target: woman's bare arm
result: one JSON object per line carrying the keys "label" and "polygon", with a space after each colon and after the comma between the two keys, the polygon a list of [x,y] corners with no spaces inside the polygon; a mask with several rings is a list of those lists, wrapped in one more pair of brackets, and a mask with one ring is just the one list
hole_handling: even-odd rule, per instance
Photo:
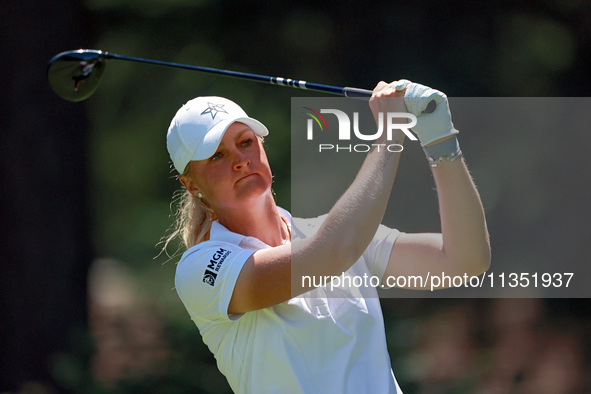
{"label": "woman's bare arm", "polygon": [[[420,276],[424,277],[444,274],[450,276],[477,276],[488,270],[491,256],[489,238],[484,211],[478,192],[463,159],[442,163],[433,169],[438,195],[441,225],[441,234],[401,234],[394,245],[384,279],[384,284],[388,276]],[[445,287],[449,287],[449,283],[445,283]]]}
{"label": "woman's bare arm", "polygon": [[[314,236],[291,244],[257,251],[246,262],[238,278],[228,310],[229,313],[242,313],[275,305],[302,293],[310,289],[301,286],[301,275],[328,276],[339,275],[354,264],[369,244],[383,217],[397,170],[400,153],[393,153],[383,149],[374,149],[367,156],[353,183],[333,207],[322,225]],[[395,90],[392,84],[381,82],[375,88],[370,104],[374,116],[388,112],[406,112],[402,93]],[[393,143],[402,144],[404,137],[403,132],[393,133]],[[385,143],[386,132],[382,137],[376,143]]]}

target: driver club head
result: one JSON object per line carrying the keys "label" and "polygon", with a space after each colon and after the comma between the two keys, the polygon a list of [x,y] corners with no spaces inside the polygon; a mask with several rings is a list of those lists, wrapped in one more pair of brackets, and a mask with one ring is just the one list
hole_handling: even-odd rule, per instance
{"label": "driver club head", "polygon": [[105,67],[105,62],[104,53],[99,50],[78,49],[78,50],[63,52],[53,57],[50,61],[47,70],[47,75],[50,86],[59,97],[69,101],[76,102],[85,100],[91,96],[99,86]]}

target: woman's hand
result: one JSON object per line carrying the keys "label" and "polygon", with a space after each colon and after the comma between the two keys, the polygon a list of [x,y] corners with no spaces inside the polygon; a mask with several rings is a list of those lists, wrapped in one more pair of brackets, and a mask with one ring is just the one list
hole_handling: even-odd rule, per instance
{"label": "woman's hand", "polygon": [[[418,136],[421,146],[425,147],[449,138],[458,133],[452,122],[447,96],[442,92],[427,86],[407,81],[404,100],[408,111],[417,117],[417,123],[412,129],[414,133]],[[429,114],[425,112],[430,102],[435,102],[436,106],[435,110]]]}
{"label": "woman's hand", "polygon": [[[404,101],[404,94],[407,80],[400,80],[389,83],[381,81],[377,84],[369,101],[369,105],[372,111],[376,124],[380,124],[380,120],[383,126],[386,124],[385,114],[395,112],[400,113],[404,113],[408,112]],[[404,140],[405,135],[400,129],[395,129],[392,138],[396,143],[401,144]],[[408,122],[408,118],[400,118],[393,121],[398,124],[403,124]],[[384,132],[376,142],[383,142],[387,137],[387,133]]]}

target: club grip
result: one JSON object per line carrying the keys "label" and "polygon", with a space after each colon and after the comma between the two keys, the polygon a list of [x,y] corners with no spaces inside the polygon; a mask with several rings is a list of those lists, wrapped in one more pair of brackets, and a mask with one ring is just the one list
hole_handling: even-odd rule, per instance
{"label": "club grip", "polygon": [[[357,88],[347,87],[343,87],[342,94],[347,97],[354,97],[360,98],[367,97],[371,97],[373,92],[369,90]],[[436,102],[433,100],[428,103],[424,113],[431,113],[435,111],[436,107]]]}
{"label": "club grip", "polygon": [[350,87],[344,87],[342,91],[342,94],[346,97],[371,97],[371,96],[373,92],[370,90],[363,89]]}
{"label": "club grip", "polygon": [[428,104],[426,108],[423,112],[426,113],[433,113],[435,110],[437,105],[435,101],[433,100],[431,100]]}

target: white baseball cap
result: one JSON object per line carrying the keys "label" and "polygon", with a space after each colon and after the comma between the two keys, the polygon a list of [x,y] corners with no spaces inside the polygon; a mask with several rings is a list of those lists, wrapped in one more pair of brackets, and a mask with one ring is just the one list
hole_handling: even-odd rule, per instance
{"label": "white baseball cap", "polygon": [[251,128],[255,134],[262,136],[268,135],[268,129],[259,121],[249,117],[241,107],[229,99],[212,96],[196,97],[189,101],[180,108],[172,120],[167,133],[167,148],[176,169],[181,175],[190,161],[207,159],[215,153],[228,127],[235,122],[242,122]]}

